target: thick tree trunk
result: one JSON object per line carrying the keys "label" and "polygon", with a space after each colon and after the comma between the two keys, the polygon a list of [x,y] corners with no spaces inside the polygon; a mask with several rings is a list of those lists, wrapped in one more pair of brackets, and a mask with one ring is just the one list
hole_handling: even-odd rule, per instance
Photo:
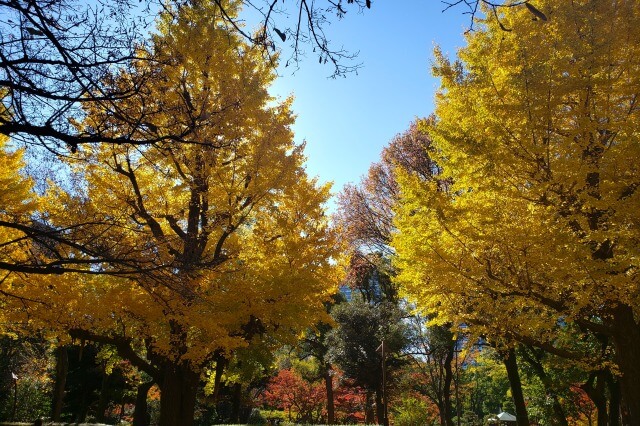
{"label": "thick tree trunk", "polygon": [[614,378],[612,374],[608,370],[607,375],[607,386],[609,390],[609,426],[620,426],[620,411],[621,399],[620,386],[618,381]]}
{"label": "thick tree trunk", "polygon": [[[84,374],[81,379],[81,399],[80,403],[79,410],[76,414],[75,419],[75,423],[84,423],[87,417],[89,409],[89,402],[88,400],[89,392],[87,380],[87,376],[88,375]],[[82,349],[81,347],[80,356],[80,360],[82,356]]]}
{"label": "thick tree trunk", "polygon": [[57,347],[56,354],[56,372],[53,396],[51,417],[54,422],[59,422],[63,408],[64,396],[68,371],[68,353],[65,346]]}
{"label": "thick tree trunk", "polygon": [[236,424],[240,423],[240,417],[242,394],[242,385],[239,383],[235,383],[232,390],[232,404],[231,419],[232,423]]}
{"label": "thick tree trunk", "polygon": [[133,416],[133,426],[149,426],[148,408],[147,399],[149,390],[153,386],[154,382],[152,381],[138,385],[137,389],[135,406]]}
{"label": "thick tree trunk", "polygon": [[503,360],[507,373],[511,389],[512,396],[516,412],[517,426],[529,426],[529,421],[525,403],[519,374],[517,364],[515,349],[510,349],[503,354]]}
{"label": "thick tree trunk", "polygon": [[162,379],[159,384],[161,393],[159,426],[193,426],[196,398],[199,382],[199,375],[186,366],[182,365],[166,365],[162,370]]}
{"label": "thick tree trunk", "polygon": [[106,371],[103,364],[102,372],[102,376],[103,375],[98,403],[96,408],[95,417],[97,422],[103,423],[105,419],[105,413],[108,405],[109,399],[108,392],[110,375]]}
{"label": "thick tree trunk", "polygon": [[335,423],[335,411],[333,389],[332,370],[328,365],[325,371],[325,382],[327,402],[327,424],[332,425]]}
{"label": "thick tree trunk", "polygon": [[[599,371],[591,373],[589,378],[586,383],[581,386],[581,387],[587,394],[596,407],[597,413],[597,426],[608,426],[607,409],[607,404],[605,392],[604,372]],[[596,384],[594,387],[594,380]]]}
{"label": "thick tree trunk", "polygon": [[627,305],[620,305],[614,309],[613,327],[614,331],[613,339],[616,351],[616,359],[622,373],[619,380],[622,397],[622,412],[623,424],[628,425],[640,425],[640,327],[634,318],[633,308]]}

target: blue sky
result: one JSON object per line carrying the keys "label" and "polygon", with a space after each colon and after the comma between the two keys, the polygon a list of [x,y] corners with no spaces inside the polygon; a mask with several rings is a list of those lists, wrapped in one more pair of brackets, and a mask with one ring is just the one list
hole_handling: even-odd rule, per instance
{"label": "blue sky", "polygon": [[442,12],[444,5],[438,0],[404,1],[380,1],[373,2],[372,8],[359,15],[355,9],[350,10],[345,19],[332,23],[327,32],[334,44],[351,51],[360,51],[356,62],[364,64],[358,72],[345,78],[329,79],[333,69],[330,65],[319,65],[317,56],[310,52],[300,65],[300,69],[292,75],[292,70],[281,66],[280,76],[270,90],[274,95],[284,97],[290,94],[295,95],[294,112],[298,115],[294,129],[297,143],[306,140],[307,170],[310,175],[319,177],[320,181],[334,181],[333,192],[338,193],[346,182],[356,183],[366,174],[370,164],[378,160],[382,148],[397,134],[403,132],[416,117],[428,116],[433,110],[433,98],[439,82],[430,75],[433,46],[438,45],[451,57],[464,42],[462,35],[469,23],[469,17],[460,8]]}

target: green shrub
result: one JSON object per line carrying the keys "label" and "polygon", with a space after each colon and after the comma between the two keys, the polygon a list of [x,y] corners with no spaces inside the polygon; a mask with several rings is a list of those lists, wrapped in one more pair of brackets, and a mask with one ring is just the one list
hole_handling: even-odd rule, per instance
{"label": "green shrub", "polygon": [[248,419],[247,424],[252,425],[264,425],[268,423],[266,419],[258,408],[253,408],[250,414]]}
{"label": "green shrub", "polygon": [[[18,381],[15,417],[16,421],[33,422],[36,418],[47,417],[50,413],[50,402],[51,398],[48,391],[46,382],[22,380]],[[14,393],[13,395],[13,388],[8,398],[6,398],[4,406],[0,408],[0,417],[10,420],[13,410]]]}
{"label": "green shrub", "polygon": [[265,418],[267,422],[279,422],[281,426],[286,422],[288,422],[288,416],[286,412],[281,410],[261,410],[261,415]]}
{"label": "green shrub", "polygon": [[403,400],[400,405],[395,405],[394,414],[395,426],[423,426],[432,424],[432,419],[433,415],[430,413],[429,406],[426,402],[415,398],[411,397]]}

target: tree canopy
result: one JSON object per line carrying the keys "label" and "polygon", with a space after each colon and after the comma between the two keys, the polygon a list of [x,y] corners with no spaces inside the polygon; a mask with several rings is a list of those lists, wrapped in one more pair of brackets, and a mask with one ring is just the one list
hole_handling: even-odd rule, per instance
{"label": "tree canopy", "polygon": [[539,2],[539,8],[550,20],[533,19],[529,9],[504,8],[498,19],[483,20],[477,31],[467,35],[468,46],[460,50],[457,61],[451,62],[436,49],[435,73],[443,83],[438,95],[435,122],[427,124],[447,188],[439,188],[436,182],[405,174],[399,177],[402,196],[397,209],[397,234],[392,243],[398,254],[401,281],[407,293],[439,320],[473,325],[478,333],[537,345],[557,354],[573,358],[585,357],[563,347],[557,337],[573,323],[582,331],[604,334],[613,340],[629,419],[637,419],[637,370],[629,359],[636,357],[638,289],[637,277],[638,145],[638,52],[637,1],[600,2],[584,1],[567,3]]}
{"label": "tree canopy", "polygon": [[[99,128],[108,138],[144,139],[150,134],[168,137],[179,134],[189,143],[159,143],[147,145],[105,143],[78,147],[77,155],[66,160],[73,185],[57,186],[52,183],[37,209],[25,213],[27,221],[37,215],[44,226],[63,231],[65,241],[74,241],[61,248],[54,240],[33,256],[36,262],[56,262],[58,255],[75,265],[62,276],[46,275],[37,280],[27,274],[11,273],[11,294],[4,307],[17,327],[47,329],[63,337],[68,331],[73,338],[114,345],[120,355],[151,376],[161,389],[161,424],[190,424],[201,375],[212,362],[231,358],[235,350],[255,343],[271,347],[292,342],[326,313],[323,304],[336,289],[331,259],[336,255],[334,241],[322,208],[329,195],[329,185],[320,186],[303,171],[303,147],[292,143],[290,100],[273,100],[266,91],[274,75],[271,65],[263,60],[261,52],[226,29],[214,2],[201,2],[162,13],[150,52],[139,55],[159,58],[155,61],[139,61],[131,73],[121,73],[113,84],[125,84],[139,74],[151,75],[137,97],[117,100],[118,113],[91,103],[86,109],[86,119],[75,123],[81,133]],[[24,237],[5,242],[4,247],[20,249]],[[19,153],[5,158],[14,164],[13,173],[19,165]],[[132,125],[131,118],[144,116],[144,122]],[[22,196],[17,190],[7,196]]]}

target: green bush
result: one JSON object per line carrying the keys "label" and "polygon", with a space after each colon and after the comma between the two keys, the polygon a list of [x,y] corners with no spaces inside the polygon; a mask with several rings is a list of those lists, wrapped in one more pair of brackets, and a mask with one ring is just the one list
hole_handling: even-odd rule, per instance
{"label": "green bush", "polygon": [[398,406],[397,404],[394,410],[394,421],[395,426],[423,426],[432,424],[432,414],[431,414],[427,403],[416,398],[411,397],[404,399]]}
{"label": "green bush", "polygon": [[[51,398],[48,393],[47,384],[43,382],[22,380],[18,382],[15,416],[15,421],[32,422],[38,418],[47,417],[50,413],[50,402]],[[4,406],[0,408],[0,417],[10,421],[13,411],[14,394],[13,389],[5,400]]]}
{"label": "green bush", "polygon": [[250,414],[248,419],[247,424],[252,425],[264,425],[268,423],[267,418],[266,419],[258,408],[253,408]]}
{"label": "green bush", "polygon": [[272,422],[277,421],[282,425],[286,422],[288,422],[288,416],[286,412],[281,410],[261,410],[261,415],[265,418],[267,422]]}

